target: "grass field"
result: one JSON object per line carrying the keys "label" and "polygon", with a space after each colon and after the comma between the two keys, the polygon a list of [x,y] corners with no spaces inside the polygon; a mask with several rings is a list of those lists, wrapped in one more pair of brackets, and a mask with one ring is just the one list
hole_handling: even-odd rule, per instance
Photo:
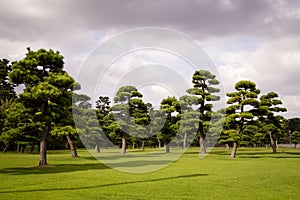
{"label": "grass field", "polygon": [[238,149],[238,157],[234,159],[229,159],[229,152],[222,148],[214,148],[212,152],[204,158],[199,159],[198,148],[190,148],[179,160],[160,170],[147,173],[136,174],[121,172],[107,167],[96,160],[85,150],[79,150],[80,159],[71,159],[69,151],[49,151],[48,160],[50,166],[43,168],[34,166],[38,161],[39,156],[35,154],[7,153],[0,153],[0,200],[13,199],[102,199],[217,199],[276,199],[280,200],[287,199],[300,200],[300,149],[279,149],[280,153],[272,154],[270,149],[261,148],[249,149]]}

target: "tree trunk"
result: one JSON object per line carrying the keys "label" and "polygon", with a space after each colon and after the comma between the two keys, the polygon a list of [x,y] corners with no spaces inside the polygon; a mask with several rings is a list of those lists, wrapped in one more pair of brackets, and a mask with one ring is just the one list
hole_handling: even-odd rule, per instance
{"label": "tree trunk", "polygon": [[8,149],[9,145],[10,144],[6,144],[4,150],[3,148],[3,153],[6,153]]}
{"label": "tree trunk", "polygon": [[136,148],[135,147],[135,141],[133,141],[132,145],[132,149]]}
{"label": "tree trunk", "polygon": [[234,158],[236,157],[236,154],[238,146],[238,142],[236,140],[233,144],[232,153],[231,151],[231,156],[229,157]]}
{"label": "tree trunk", "polygon": [[40,166],[47,165],[47,135],[49,131],[50,128],[47,124],[44,130],[43,130],[41,134],[40,145],[40,157],[39,164]]}
{"label": "tree trunk", "polygon": [[161,146],[161,142],[158,138],[158,147],[160,150]]}
{"label": "tree trunk", "polygon": [[23,145],[20,147],[20,152],[24,153],[25,151],[25,147],[27,146]]}
{"label": "tree trunk", "polygon": [[74,143],[71,138],[70,134],[69,133],[66,137],[69,145],[70,147],[71,153],[73,158],[75,158],[79,157],[77,153],[76,147]]}
{"label": "tree trunk", "polygon": [[[234,158],[236,157],[236,156],[238,145],[238,141],[234,141],[233,144],[232,153],[231,151],[231,156],[229,157]],[[238,126],[237,135],[240,135],[243,129],[244,122],[244,118],[242,117]],[[243,105],[241,108],[241,112],[243,112]]]}
{"label": "tree trunk", "polygon": [[226,142],[225,147],[228,151],[230,151],[230,147],[229,144],[228,145]]}
{"label": "tree trunk", "polygon": [[97,144],[96,143],[95,149],[97,153],[98,153],[102,152],[100,150],[100,146]]}
{"label": "tree trunk", "polygon": [[142,144],[142,151],[146,150],[145,149],[145,141],[143,139]]}
{"label": "tree trunk", "polygon": [[101,152],[100,148],[100,144],[99,140],[96,140],[96,152],[99,153]]}
{"label": "tree trunk", "polygon": [[183,144],[183,149],[186,149],[187,147],[187,133],[184,133]]}
{"label": "tree trunk", "polygon": [[294,143],[294,148],[297,148],[297,143]]}
{"label": "tree trunk", "polygon": [[292,147],[292,139],[291,134],[292,136],[292,131],[290,129],[289,134],[289,142]]}
{"label": "tree trunk", "polygon": [[126,154],[126,133],[123,133],[122,140],[121,153],[122,154]]}
{"label": "tree trunk", "polygon": [[31,144],[30,152],[33,153],[34,151],[35,146],[35,142],[33,142],[32,146]]}
{"label": "tree trunk", "polygon": [[200,134],[199,142],[200,146],[200,150],[201,154],[207,154],[206,149],[205,138],[203,134]]}
{"label": "tree trunk", "polygon": [[276,145],[272,136],[272,132],[270,130],[269,134],[271,147],[272,147],[272,151],[273,153],[277,153],[277,150]]}
{"label": "tree trunk", "polygon": [[170,148],[169,144],[165,143],[164,145],[166,150],[166,153],[170,153]]}
{"label": "tree trunk", "polygon": [[20,144],[18,142],[17,145],[16,152],[20,152]]}

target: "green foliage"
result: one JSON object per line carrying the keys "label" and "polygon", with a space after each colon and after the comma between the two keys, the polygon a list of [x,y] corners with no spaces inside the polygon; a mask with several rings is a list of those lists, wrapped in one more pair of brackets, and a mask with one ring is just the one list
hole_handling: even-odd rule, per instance
{"label": "green foliage", "polygon": [[[0,138],[2,143],[27,144],[43,139],[42,134],[52,133],[55,137],[62,136],[72,136],[73,140],[78,138],[78,134],[82,134],[82,140],[90,141],[88,147],[98,146],[102,143],[106,143],[105,137],[116,143],[120,143],[122,138],[129,142],[147,142],[154,146],[161,141],[168,143],[173,140],[176,133],[178,133],[175,144],[183,144],[186,137],[196,137],[205,151],[206,134],[216,134],[221,124],[225,123],[225,128],[219,142],[232,144],[238,142],[243,146],[271,143],[269,135],[271,134],[276,143],[282,141],[284,136],[289,138],[291,142],[297,140],[297,131],[300,131],[297,120],[286,120],[275,113],[286,112],[285,108],[279,107],[282,103],[274,91],[261,96],[260,101],[256,100],[261,90],[256,89],[256,84],[248,80],[242,80],[235,84],[235,92],[228,93],[228,103],[226,120],[217,120],[216,116],[223,113],[213,112],[213,101],[217,101],[221,98],[215,94],[221,91],[216,87],[219,83],[215,75],[206,70],[198,70],[194,72],[192,80],[193,87],[186,90],[188,94],[181,97],[179,101],[173,97],[162,98],[160,110],[154,110],[151,104],[144,103],[142,99],[143,95],[133,86],[120,87],[114,99],[115,104],[111,107],[109,98],[100,96],[96,104],[96,109],[91,109],[90,98],[85,95],[75,94],[73,90],[80,89],[80,85],[63,69],[64,63],[62,55],[57,51],[41,49],[34,51],[29,49],[24,58],[11,64],[7,59],[0,60],[0,84],[1,88],[0,111]],[[24,85],[25,89],[17,98],[13,88],[18,85]],[[77,124],[75,129],[74,118]]]}
{"label": "green foliage", "polygon": [[0,136],[0,141],[4,142],[7,145],[11,144],[24,143],[34,143],[37,139],[35,134],[39,133],[40,131],[39,127],[42,125],[38,122],[34,122],[30,113],[28,109],[24,107],[24,106],[20,101],[19,103],[18,99],[15,101],[10,103],[9,107],[7,107],[4,113],[5,113],[5,117],[4,122],[2,126],[2,132]]}
{"label": "green foliage", "polygon": [[9,75],[11,81],[16,84],[25,84],[27,88],[30,84],[32,86],[37,84],[43,81],[46,76],[47,78],[49,73],[56,73],[63,72],[63,58],[58,51],[56,52],[50,49],[51,50],[40,49],[36,51],[32,51],[28,47],[28,51],[24,59],[17,62],[13,63],[12,67],[12,71]]}
{"label": "green foliage", "polygon": [[73,135],[77,134],[76,129],[74,127],[70,126],[65,126],[61,127],[57,126],[56,127],[55,126],[51,132],[54,135],[61,136],[65,136],[70,134]]}
{"label": "green foliage", "polygon": [[[11,66],[8,60],[6,59],[0,59],[0,137],[2,137],[2,139],[0,139],[0,143],[3,138],[6,138],[10,136],[3,136],[8,134],[7,133],[2,133],[2,130],[4,126],[6,116],[5,111],[9,108],[16,96],[14,89],[14,85],[9,82],[8,79],[8,74],[9,74],[11,70]],[[8,144],[8,139],[5,139],[6,143],[5,141],[4,143]]]}
{"label": "green foliage", "polygon": [[[113,131],[109,135],[111,138],[117,140],[122,139],[122,153],[126,153],[126,142],[130,139],[129,135],[135,138],[138,137],[146,137],[146,132],[145,134],[146,129],[144,127],[148,124],[150,120],[149,115],[149,110],[146,104],[142,101],[141,97],[144,96],[133,86],[124,86],[119,88],[114,99],[114,104],[111,108],[111,115],[107,115],[108,117],[101,119],[108,121],[110,124],[107,126],[110,131]],[[105,101],[105,99],[100,99],[101,101]]]}
{"label": "green foliage", "polygon": [[0,59],[0,107],[5,101],[9,101],[10,99],[14,99],[16,96],[14,89],[14,85],[8,81],[8,75],[11,71],[11,66],[8,60],[6,59]]}
{"label": "green foliage", "polygon": [[180,111],[180,102],[174,97],[168,97],[164,99],[163,99],[160,104],[161,113],[165,113],[165,117],[163,117],[157,120],[161,120],[161,123],[165,123],[160,131],[161,135],[160,136],[166,146],[166,152],[169,153],[169,144],[174,137],[178,131],[178,126],[177,122],[180,120],[180,116],[178,114]]}
{"label": "green foliage", "polygon": [[300,143],[300,131],[294,131],[291,136],[291,139],[292,143],[296,144],[295,145],[295,148],[297,144]]}
{"label": "green foliage", "polygon": [[[227,114],[224,126],[225,130],[223,133],[221,143],[234,143],[234,148],[232,152],[231,157],[235,157],[237,147],[239,142],[243,141],[242,144],[249,144],[250,139],[253,132],[248,129],[245,129],[246,126],[249,125],[255,125],[254,114],[255,116],[256,111],[260,105],[260,102],[256,99],[261,90],[256,89],[256,85],[254,82],[247,80],[243,80],[236,83],[234,88],[238,91],[227,93],[227,95],[229,98],[227,102],[229,105],[226,110]],[[252,131],[254,127],[252,126]]]}
{"label": "green foliage", "polygon": [[44,145],[41,149],[41,158],[44,158],[40,162],[41,165],[46,165],[46,145],[47,137],[52,127],[58,120],[65,111],[70,110],[72,103],[72,93],[74,86],[76,86],[74,79],[67,74],[63,69],[63,57],[59,53],[52,50],[48,50],[40,49],[36,51],[31,51],[28,47],[28,51],[25,58],[12,64],[12,70],[9,74],[10,80],[17,85],[24,84],[25,86],[24,92],[20,94],[20,100],[28,110],[35,124],[39,123],[43,131],[35,133],[41,137],[41,145]]}
{"label": "green foliage", "polygon": [[283,108],[278,105],[282,104],[281,100],[278,99],[278,94],[274,92],[270,92],[260,97],[261,105],[261,106],[258,110],[260,122],[260,133],[262,133],[266,135],[268,139],[267,140],[269,144],[271,144],[274,153],[276,153],[276,145],[282,136],[283,134],[281,130],[283,129],[282,125],[283,117],[275,113],[283,112],[287,112],[286,108]]}
{"label": "green foliage", "polygon": [[219,81],[215,79],[217,77],[210,72],[206,70],[198,70],[194,72],[192,80],[193,88],[187,89],[187,93],[191,95],[183,97],[180,99],[190,105],[194,105],[199,113],[197,118],[199,119],[198,124],[197,134],[199,138],[199,142],[201,147],[201,153],[204,154],[206,153],[205,147],[206,149],[205,139],[208,128],[210,124],[208,123],[211,119],[213,105],[207,102],[220,100],[220,97],[213,94],[220,92],[220,88],[214,87],[219,84]]}

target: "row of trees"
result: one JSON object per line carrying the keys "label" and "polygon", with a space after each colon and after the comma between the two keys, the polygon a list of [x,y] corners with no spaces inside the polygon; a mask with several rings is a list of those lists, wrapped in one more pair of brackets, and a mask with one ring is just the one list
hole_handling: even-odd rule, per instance
{"label": "row of trees", "polygon": [[195,71],[192,80],[194,87],[187,90],[187,94],[177,99],[174,97],[167,97],[161,101],[160,109],[155,110],[150,103],[143,102],[141,93],[133,86],[123,86],[117,91],[113,107],[108,97],[104,97],[100,96],[96,106],[98,115],[97,116],[106,137],[115,142],[122,141],[120,145],[122,150],[121,153],[126,153],[126,141],[131,140],[134,148],[136,141],[141,140],[143,150],[146,142],[151,145],[160,147],[164,144],[167,153],[170,152],[170,143],[179,132],[181,135],[181,144],[185,149],[187,146],[187,139],[193,137],[197,136],[201,149],[201,153],[206,154],[206,149],[205,138],[210,124],[212,113],[212,104],[207,102],[217,101],[221,98],[213,93],[219,93],[220,90],[214,86],[219,84],[214,75],[205,70]]}
{"label": "row of trees", "polygon": [[[115,142],[121,141],[122,153],[126,153],[126,140],[128,140],[134,145],[139,138],[144,135],[144,131],[149,134],[154,133],[155,137],[148,137],[148,144],[157,144],[160,148],[162,140],[166,148],[167,154],[170,150],[168,144],[173,140],[176,135],[181,134],[181,139],[178,143],[184,148],[186,147],[186,139],[189,133],[195,138],[194,143],[198,140],[201,154],[206,154],[206,150],[207,136],[214,137],[218,137],[218,143],[228,147],[232,146],[231,157],[235,157],[238,146],[255,146],[270,145],[274,154],[277,152],[279,142],[290,143],[295,143],[295,148],[299,140],[299,132],[300,128],[299,119],[295,118],[288,120],[278,114],[281,112],[287,112],[286,108],[281,107],[282,103],[275,92],[270,92],[259,97],[260,91],[254,82],[246,80],[239,81],[235,86],[235,92],[227,93],[227,107],[213,112],[211,101],[217,101],[221,98],[213,94],[220,91],[214,86],[219,84],[212,73],[205,70],[199,70],[194,73],[192,83],[193,81],[194,87],[187,90],[187,94],[177,99],[174,97],[167,97],[161,101],[160,110],[154,110],[150,103],[146,104],[141,99],[142,95],[134,86],[125,86],[120,88],[114,100],[115,104],[110,108],[111,103],[108,97],[100,97],[97,103],[98,118],[105,133],[106,137]],[[129,117],[133,117],[135,124],[146,126],[151,122],[151,115],[156,117],[154,122],[155,126],[154,130],[138,128],[132,125]],[[142,150],[144,146],[145,139],[142,139]],[[130,133],[130,137],[126,137],[126,133]],[[217,134],[221,132],[220,136]]]}
{"label": "row of trees", "polygon": [[[214,74],[206,70],[196,70],[192,78],[193,88],[187,89],[187,93],[178,99],[174,97],[167,97],[161,101],[160,108],[156,109],[149,103],[143,101],[143,95],[133,86],[122,86],[117,92],[112,102],[108,97],[100,96],[96,103],[96,108],[92,108],[89,96],[75,93],[81,87],[63,68],[63,57],[57,52],[42,49],[35,51],[28,49],[26,56],[22,60],[11,63],[5,59],[0,60],[1,69],[0,74],[1,93],[0,110],[0,144],[5,152],[11,146],[17,146],[21,151],[30,144],[32,151],[37,143],[40,154],[39,165],[47,165],[47,145],[54,146],[65,140],[71,150],[73,158],[77,156],[75,141],[80,144],[79,135],[88,147],[95,148],[100,153],[100,146],[109,147],[109,142],[120,145],[121,153],[125,154],[128,144],[134,148],[138,146],[144,149],[146,145],[156,147],[165,146],[166,152],[170,152],[170,144],[186,148],[190,143],[200,146],[200,154],[206,154],[206,148],[209,141],[208,137],[218,139],[219,144],[233,147],[230,157],[235,157],[238,146],[252,146],[270,144],[274,153],[279,142],[288,142],[297,144],[300,140],[300,119],[285,119],[277,113],[286,112],[285,108],[279,107],[282,103],[275,92],[264,94],[259,97],[260,91],[252,81],[239,81],[235,86],[235,92],[228,93],[228,107],[218,110],[213,110],[213,101],[220,101],[218,83]],[[25,88],[18,96],[14,88],[21,85]],[[96,119],[92,117],[96,113]]]}

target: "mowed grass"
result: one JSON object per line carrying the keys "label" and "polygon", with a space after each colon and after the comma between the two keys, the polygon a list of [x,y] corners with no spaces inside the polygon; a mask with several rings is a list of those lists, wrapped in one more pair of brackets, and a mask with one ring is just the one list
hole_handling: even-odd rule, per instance
{"label": "mowed grass", "polygon": [[203,158],[199,158],[198,148],[190,148],[182,157],[175,162],[160,170],[147,173],[136,174],[121,172],[110,168],[100,163],[85,150],[79,150],[80,159],[71,159],[69,151],[49,151],[48,160],[50,166],[42,168],[35,166],[39,158],[38,154],[4,153],[0,153],[0,199],[53,199],[57,200],[64,199],[185,199],[276,199],[300,199],[300,149],[279,149],[279,154],[272,154],[270,149],[263,148],[247,149],[238,148],[238,157],[234,159],[229,159],[229,153],[223,148],[214,148],[210,154]]}

